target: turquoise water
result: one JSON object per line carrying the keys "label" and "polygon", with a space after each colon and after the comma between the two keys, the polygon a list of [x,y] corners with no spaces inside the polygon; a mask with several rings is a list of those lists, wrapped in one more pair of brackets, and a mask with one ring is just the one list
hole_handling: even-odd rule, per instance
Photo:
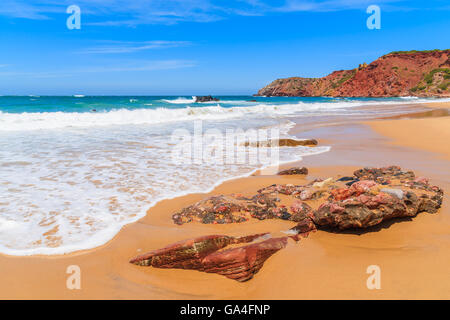
{"label": "turquoise water", "polygon": [[[8,113],[39,112],[91,112],[95,110],[98,112],[104,112],[121,109],[133,110],[138,109],[147,109],[166,108],[173,109],[186,108],[187,106],[196,107],[201,107],[205,105],[204,103],[194,103],[192,96],[85,96],[81,97],[67,96],[0,96],[0,111]],[[360,102],[377,102],[382,101],[403,102],[406,98],[344,98],[308,97],[304,98],[292,97],[270,97],[236,96],[216,96],[221,100],[219,103],[213,102],[207,104],[219,104],[225,108],[235,106],[246,106],[262,104],[294,104],[300,102],[308,104],[321,103]]]}

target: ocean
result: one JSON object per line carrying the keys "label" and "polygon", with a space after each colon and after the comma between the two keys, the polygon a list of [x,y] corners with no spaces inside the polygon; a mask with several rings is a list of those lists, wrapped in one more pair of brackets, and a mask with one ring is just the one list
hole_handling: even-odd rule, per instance
{"label": "ocean", "polygon": [[[256,140],[276,138],[315,138],[298,134],[294,137],[289,130],[297,124],[305,129],[324,124],[399,114],[409,110],[421,111],[421,107],[411,107],[414,103],[430,101],[430,99],[404,98],[363,99],[337,98],[297,98],[234,96],[219,97],[219,102],[197,103],[189,96],[78,96],[0,96],[0,253],[12,255],[61,254],[97,247],[112,239],[124,225],[134,222],[143,217],[148,209],[159,201],[191,193],[208,192],[223,181],[249,175],[268,164],[263,161],[249,161],[259,149],[251,146],[234,150],[234,157],[227,160],[224,139],[231,137],[232,145],[236,145],[238,135],[258,132],[252,138]],[[328,152],[331,146],[320,145],[316,147],[281,147],[276,155],[276,162],[282,163],[300,160],[306,156]]]}

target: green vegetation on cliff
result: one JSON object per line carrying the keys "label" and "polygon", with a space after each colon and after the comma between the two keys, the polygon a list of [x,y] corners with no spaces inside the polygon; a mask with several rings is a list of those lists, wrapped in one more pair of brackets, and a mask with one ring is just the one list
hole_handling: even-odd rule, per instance
{"label": "green vegetation on cliff", "polygon": [[[432,70],[428,73],[429,74],[424,75],[423,80],[416,86],[412,88],[411,87],[411,92],[424,91],[422,90],[428,89],[433,86],[445,91],[446,91],[449,86],[450,82],[450,72],[450,68],[437,68]],[[437,74],[440,73],[442,78],[441,82],[435,83],[436,79],[435,80],[435,75]]]}
{"label": "green vegetation on cliff", "polygon": [[352,78],[353,78],[357,71],[357,69],[353,69],[351,72],[345,74],[337,81],[332,83],[331,86],[334,89],[339,87],[344,83]]}
{"label": "green vegetation on cliff", "polygon": [[436,68],[438,69],[434,69],[424,77],[424,81],[428,84],[432,84],[433,80],[433,76],[437,73],[440,72],[444,73],[444,78],[447,79],[450,75],[450,69],[448,68]]}
{"label": "green vegetation on cliff", "polygon": [[449,51],[450,49],[435,49],[431,50],[418,50],[400,51],[393,51],[383,56],[386,56],[394,54],[406,54],[423,53],[440,52],[445,51]]}

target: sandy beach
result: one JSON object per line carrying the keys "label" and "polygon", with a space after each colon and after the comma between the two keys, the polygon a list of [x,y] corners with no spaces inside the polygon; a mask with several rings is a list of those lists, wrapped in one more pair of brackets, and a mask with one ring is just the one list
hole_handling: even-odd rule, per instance
{"label": "sandy beach", "polygon": [[[331,152],[305,157],[302,162],[289,164],[286,168],[298,165],[309,167],[308,176],[272,176],[255,174],[250,177],[225,182],[208,194],[194,194],[160,202],[149,210],[144,218],[126,226],[109,243],[94,249],[65,255],[20,257],[0,255],[0,269],[3,275],[0,290],[0,299],[400,299],[450,299],[450,285],[447,263],[450,259],[450,211],[448,194],[450,190],[450,151],[448,147],[450,136],[450,116],[420,118],[377,120],[318,127],[303,132],[303,136],[318,139],[319,144],[324,141],[332,147]],[[370,231],[361,233],[349,232],[336,233],[319,230],[297,243],[289,241],[287,247],[270,257],[252,280],[240,283],[216,274],[209,274],[196,271],[146,268],[130,264],[129,259],[139,254],[162,247],[177,241],[210,234],[223,234],[236,236],[267,232],[275,236],[294,226],[294,222],[278,220],[251,220],[240,224],[214,225],[191,223],[180,226],[174,224],[171,217],[174,212],[210,195],[236,193],[251,194],[260,188],[276,183],[288,183],[301,184],[318,177],[325,178],[338,175],[349,175],[356,169],[368,166],[379,166],[396,165],[430,178],[431,183],[443,187],[445,194],[443,206],[436,214],[422,213],[410,220],[395,221]],[[375,264],[381,267],[381,290],[368,290],[366,268]],[[66,289],[67,269],[72,264],[81,268],[81,290]],[[431,109],[450,108],[450,103],[428,104]]]}

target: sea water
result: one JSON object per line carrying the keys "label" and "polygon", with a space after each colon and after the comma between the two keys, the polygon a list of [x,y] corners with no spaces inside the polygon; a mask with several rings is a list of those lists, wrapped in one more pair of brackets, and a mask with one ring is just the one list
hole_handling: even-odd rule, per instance
{"label": "sea water", "polygon": [[[380,99],[286,98],[274,98],[243,96],[219,97],[219,102],[195,103],[194,97],[109,97],[80,95],[71,97],[9,96],[0,97],[0,253],[15,255],[48,254],[61,254],[100,246],[114,237],[122,227],[143,217],[148,209],[160,200],[196,192],[207,192],[225,180],[248,175],[264,165],[259,163],[179,162],[173,160],[172,153],[175,144],[172,138],[174,130],[182,129],[193,133],[200,120],[203,130],[233,131],[276,127],[282,137],[291,137],[288,130],[296,123],[312,125],[322,122],[332,122],[338,119],[360,119],[403,112],[403,106],[422,101],[414,98]],[[279,153],[279,162],[297,161],[306,156],[330,151],[330,146],[311,147],[281,147]],[[252,152],[250,147],[242,152]]]}

